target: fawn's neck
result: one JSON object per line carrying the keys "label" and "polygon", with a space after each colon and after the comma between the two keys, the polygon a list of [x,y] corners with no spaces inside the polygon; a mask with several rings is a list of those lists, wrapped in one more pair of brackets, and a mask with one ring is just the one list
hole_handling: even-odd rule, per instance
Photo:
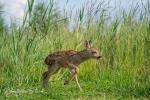
{"label": "fawn's neck", "polygon": [[81,60],[80,63],[81,63],[91,58],[87,55],[87,51],[85,50],[81,50],[83,51],[78,52],[78,56],[79,55]]}

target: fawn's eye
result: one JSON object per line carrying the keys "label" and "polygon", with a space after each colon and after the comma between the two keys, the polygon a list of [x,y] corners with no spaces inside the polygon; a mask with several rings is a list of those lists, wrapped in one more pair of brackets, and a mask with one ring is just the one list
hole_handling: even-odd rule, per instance
{"label": "fawn's eye", "polygon": [[96,51],[92,51],[92,54],[98,53]]}

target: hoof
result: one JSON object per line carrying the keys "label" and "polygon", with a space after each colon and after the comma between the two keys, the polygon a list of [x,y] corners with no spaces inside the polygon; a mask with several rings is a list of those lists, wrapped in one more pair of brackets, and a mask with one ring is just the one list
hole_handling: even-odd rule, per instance
{"label": "hoof", "polygon": [[44,84],[43,82],[43,88],[48,88],[48,84]]}
{"label": "hoof", "polygon": [[65,80],[64,85],[67,85],[69,82],[70,81]]}

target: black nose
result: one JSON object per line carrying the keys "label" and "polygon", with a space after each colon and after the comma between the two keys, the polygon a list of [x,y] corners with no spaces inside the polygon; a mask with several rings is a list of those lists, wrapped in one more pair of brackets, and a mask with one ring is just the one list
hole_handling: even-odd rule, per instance
{"label": "black nose", "polygon": [[99,59],[103,56],[98,56],[97,59]]}

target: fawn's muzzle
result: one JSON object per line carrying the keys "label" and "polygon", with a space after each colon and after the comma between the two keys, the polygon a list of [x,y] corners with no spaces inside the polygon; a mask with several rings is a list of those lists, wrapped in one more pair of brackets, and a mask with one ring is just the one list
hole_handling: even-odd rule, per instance
{"label": "fawn's muzzle", "polygon": [[99,59],[103,56],[98,56],[97,59]]}

